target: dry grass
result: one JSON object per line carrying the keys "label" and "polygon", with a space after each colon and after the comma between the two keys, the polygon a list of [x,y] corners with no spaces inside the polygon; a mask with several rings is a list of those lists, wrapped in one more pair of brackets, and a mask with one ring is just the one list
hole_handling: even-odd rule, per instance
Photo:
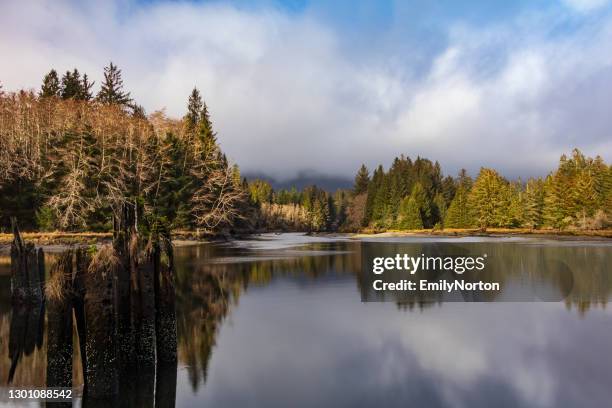
{"label": "dry grass", "polygon": [[[39,245],[50,244],[59,244],[64,243],[68,244],[77,243],[87,243],[93,240],[98,241],[112,238],[112,233],[83,232],[79,233],[62,232],[57,231],[53,232],[21,232],[22,239],[32,242],[34,242]],[[13,240],[13,233],[0,233],[0,244],[10,244]]]}
{"label": "dry grass", "polygon": [[97,273],[101,273],[102,277],[106,277],[108,273],[112,273],[113,270],[118,266],[119,262],[119,258],[117,257],[113,248],[111,245],[103,245],[94,255],[88,268],[88,273],[94,274]]}
{"label": "dry grass", "polygon": [[46,299],[57,302],[61,302],[67,297],[66,284],[67,279],[64,273],[56,273],[49,278],[45,285],[45,295]]}
{"label": "dry grass", "polygon": [[53,264],[50,271],[50,277],[45,286],[45,295],[48,300],[60,302],[64,300],[70,293],[71,283],[72,275],[71,277],[73,256],[73,251],[69,250],[62,253]]}

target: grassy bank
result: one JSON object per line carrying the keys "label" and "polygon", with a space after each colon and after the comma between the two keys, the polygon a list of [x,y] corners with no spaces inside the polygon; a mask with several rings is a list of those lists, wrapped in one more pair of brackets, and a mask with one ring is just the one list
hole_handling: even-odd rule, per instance
{"label": "grassy bank", "polygon": [[[112,232],[62,232],[56,231],[54,232],[22,232],[21,235],[26,241],[33,242],[37,245],[45,246],[54,245],[90,245],[105,242],[110,242],[112,239]],[[175,244],[182,245],[198,241],[207,241],[223,239],[223,237],[202,234],[195,231],[180,230],[173,232],[173,239]],[[0,233],[0,246],[10,245],[13,239],[12,233]]]}
{"label": "grassy bank", "polygon": [[363,230],[356,234],[355,237],[390,236],[434,235],[435,236],[502,236],[529,235],[553,237],[577,237],[600,238],[612,238],[612,229],[596,230],[554,230],[550,229],[506,228],[487,228],[486,230],[478,229],[469,229],[449,228],[441,230],[428,229],[408,230],[388,230],[382,231],[378,230]]}

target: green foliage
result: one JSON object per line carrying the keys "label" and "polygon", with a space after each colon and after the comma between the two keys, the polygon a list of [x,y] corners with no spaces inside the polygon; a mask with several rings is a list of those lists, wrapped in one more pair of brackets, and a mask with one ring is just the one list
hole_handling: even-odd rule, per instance
{"label": "green foliage", "polygon": [[272,202],[273,195],[273,191],[272,187],[270,183],[266,181],[257,179],[250,182],[249,185],[249,190],[250,198],[252,202],[257,204],[262,203],[268,203]]}
{"label": "green foliage", "polygon": [[52,208],[45,206],[41,206],[36,212],[36,222],[38,230],[46,232],[52,231],[56,229],[56,217],[54,212]]}
{"label": "green foliage", "polygon": [[111,104],[124,106],[128,106],[132,100],[129,92],[125,92],[123,88],[122,71],[110,61],[110,65],[104,68],[104,80],[101,85],[101,89],[97,95],[97,100],[102,103],[107,104]]}
{"label": "green foliage", "polygon": [[366,166],[363,163],[356,175],[354,184],[353,193],[355,195],[361,194],[367,192],[369,182],[370,182],[369,172]]}
{"label": "green foliage", "polygon": [[524,193],[524,210],[523,223],[526,227],[533,228],[537,228],[543,225],[544,219],[544,206],[545,202],[544,199],[545,195],[544,182],[541,178],[536,179],[531,179],[527,182]]}
{"label": "green foliage", "polygon": [[423,224],[421,216],[421,210],[418,203],[416,198],[412,195],[403,199],[400,206],[398,220],[398,227],[401,229],[408,230],[423,229]]}
{"label": "green foliage", "polygon": [[49,73],[47,73],[43,79],[43,83],[40,90],[39,95],[40,97],[45,98],[52,97],[56,97],[60,96],[60,84],[58,74],[53,68]]}
{"label": "green foliage", "polygon": [[468,192],[463,185],[459,185],[450,206],[447,211],[444,221],[444,228],[468,228],[473,226],[473,219],[468,202]]}

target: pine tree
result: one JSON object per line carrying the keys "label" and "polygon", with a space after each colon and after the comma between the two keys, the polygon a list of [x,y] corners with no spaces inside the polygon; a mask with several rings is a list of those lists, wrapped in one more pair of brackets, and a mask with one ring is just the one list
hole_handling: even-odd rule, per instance
{"label": "pine tree", "polygon": [[508,210],[509,198],[509,193],[507,190],[507,182],[494,170],[486,168],[481,168],[480,172],[470,192],[469,199],[469,205],[479,226],[482,228],[493,226],[500,226],[508,223],[504,218]]}
{"label": "pine tree", "polygon": [[530,228],[539,228],[543,223],[544,201],[544,182],[539,178],[537,179],[531,179],[527,182],[524,194],[525,198],[525,206],[523,224],[524,225]]}
{"label": "pine tree", "polygon": [[423,229],[423,224],[421,216],[421,211],[418,204],[416,199],[412,195],[403,199],[399,209],[398,218],[398,228],[405,230],[412,230]]}
{"label": "pine tree", "polygon": [[545,204],[543,214],[546,225],[559,229],[565,227],[569,222],[565,214],[563,195],[567,194],[563,185],[563,184],[557,174],[547,176],[544,185],[544,202]]}
{"label": "pine tree", "polygon": [[189,130],[195,130],[200,120],[200,115],[202,111],[203,106],[203,102],[199,90],[195,87],[194,87],[189,97],[188,102],[187,113],[185,117],[186,123]]}
{"label": "pine tree", "polygon": [[367,192],[369,182],[370,182],[369,172],[365,164],[362,164],[355,177],[353,192],[354,196]]}
{"label": "pine tree", "polygon": [[81,100],[89,101],[93,98],[93,94],[91,90],[95,82],[93,81],[90,82],[88,77],[85,73],[82,78],[80,89],[80,91],[77,97]]}
{"label": "pine tree", "polygon": [[379,165],[375,170],[372,176],[372,178],[368,186],[365,214],[363,224],[364,227],[370,224],[374,219],[374,206],[378,192],[382,184],[384,173],[383,167]]}
{"label": "pine tree", "polygon": [[39,92],[39,96],[43,98],[52,97],[60,97],[60,84],[58,75],[56,71],[53,69],[47,73],[43,79],[43,83]]}
{"label": "pine tree", "polygon": [[78,99],[83,93],[82,84],[80,74],[76,68],[71,72],[67,71],[62,78],[61,95],[62,99]]}
{"label": "pine tree", "polygon": [[440,226],[444,227],[444,222],[446,218],[446,214],[448,209],[446,200],[443,193],[438,193],[434,198],[433,204],[436,212],[436,216],[439,221]]}
{"label": "pine tree", "polygon": [[597,204],[597,193],[595,189],[595,183],[589,168],[586,168],[581,171],[576,178],[574,188],[572,192],[574,205],[577,210],[575,216],[579,221],[582,228],[586,228],[586,219],[594,214]]}
{"label": "pine tree", "polygon": [[207,152],[212,152],[217,149],[217,145],[216,132],[214,132],[212,122],[208,110],[207,106],[205,102],[203,102],[199,117],[199,122],[198,135],[199,141],[204,147]]}
{"label": "pine tree", "polygon": [[473,220],[468,201],[468,191],[461,185],[459,185],[450,206],[447,211],[444,223],[444,228],[469,228],[473,226]]}
{"label": "pine tree", "polygon": [[114,104],[124,106],[128,106],[132,100],[129,92],[124,92],[123,87],[123,83],[121,70],[111,62],[108,66],[104,68],[104,80],[102,83],[101,88],[97,96],[97,100],[102,103],[109,104]]}

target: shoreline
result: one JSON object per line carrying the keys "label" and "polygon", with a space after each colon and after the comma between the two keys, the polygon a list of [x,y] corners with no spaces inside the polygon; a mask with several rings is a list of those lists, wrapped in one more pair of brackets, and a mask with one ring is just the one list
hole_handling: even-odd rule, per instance
{"label": "shoreline", "polygon": [[[412,237],[518,237],[523,236],[562,240],[574,240],[595,241],[612,239],[612,230],[564,231],[491,228],[483,231],[479,229],[413,230],[406,231],[400,230],[391,230],[376,232],[367,230],[360,232],[323,232],[317,233],[299,232],[311,236],[346,237],[354,239],[367,238]],[[71,245],[93,245],[111,242],[113,233],[87,232],[57,232],[21,232],[23,238],[39,246],[50,247],[63,247]],[[231,237],[227,236],[199,235],[194,231],[179,231],[173,234],[173,242],[178,247],[214,242],[229,241],[233,239],[255,237],[267,233],[289,233],[295,231],[272,231],[258,232]],[[11,233],[0,233],[0,252],[9,247],[13,238]]]}
{"label": "shoreline", "polygon": [[612,229],[598,230],[565,230],[561,231],[549,230],[535,230],[520,228],[513,229],[501,228],[489,228],[483,231],[479,229],[456,229],[434,230],[430,229],[406,231],[396,230],[390,230],[378,232],[368,231],[353,233],[353,238],[394,237],[457,237],[533,237],[564,240],[583,240],[587,241],[596,240],[608,240],[612,239]]}

